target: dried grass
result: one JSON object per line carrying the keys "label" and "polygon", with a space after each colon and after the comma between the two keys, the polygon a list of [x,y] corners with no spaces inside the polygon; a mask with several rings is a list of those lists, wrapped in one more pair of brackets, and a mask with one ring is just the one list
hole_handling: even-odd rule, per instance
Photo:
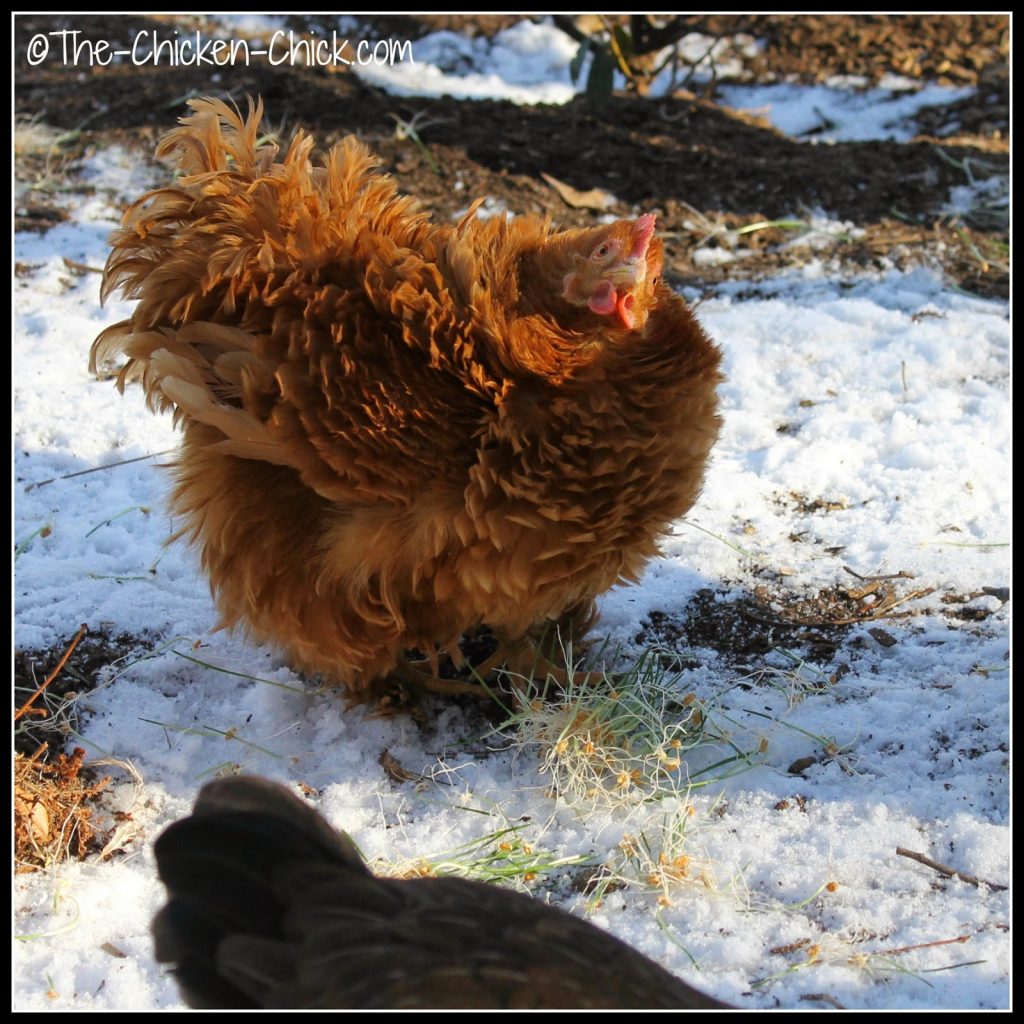
{"label": "dried grass", "polygon": [[15,858],[17,874],[49,868],[68,858],[83,859],[98,835],[92,821],[92,809],[85,805],[107,787],[111,777],[105,776],[92,783],[83,773],[84,749],[76,747],[70,756],[61,753],[50,764],[41,759],[48,746],[43,743],[31,757],[16,753],[14,766]]}

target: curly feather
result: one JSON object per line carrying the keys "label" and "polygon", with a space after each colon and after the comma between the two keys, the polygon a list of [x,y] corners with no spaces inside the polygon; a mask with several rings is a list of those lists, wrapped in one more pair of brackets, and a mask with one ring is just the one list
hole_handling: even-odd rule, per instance
{"label": "curly feather", "polygon": [[[139,300],[130,318],[105,330],[92,345],[91,367],[119,358],[118,387],[140,380],[151,408],[172,413],[185,432],[171,504],[199,549],[225,626],[242,624],[258,639],[280,643],[299,667],[364,693],[391,671],[407,649],[452,651],[464,632],[485,623],[510,640],[549,620],[589,621],[594,598],[614,584],[637,578],[665,528],[695,502],[719,424],[716,393],[720,355],[679,298],[657,280],[662,259],[651,216],[581,231],[557,232],[537,217],[477,219],[474,206],[455,226],[436,226],[376,168],[375,158],[356,138],[345,138],[318,167],[310,161],[313,139],[299,131],[282,157],[259,133],[262,103],[251,103],[245,118],[218,100],[205,99],[160,143],[158,154],[176,161],[180,179],[134,202],[113,239],[102,291]],[[602,290],[598,302],[579,284],[592,278]]]}

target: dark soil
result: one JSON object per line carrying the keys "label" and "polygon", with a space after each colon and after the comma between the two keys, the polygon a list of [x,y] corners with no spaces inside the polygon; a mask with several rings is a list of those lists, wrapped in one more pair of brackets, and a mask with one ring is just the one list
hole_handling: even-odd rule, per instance
{"label": "dark soil", "polygon": [[[125,45],[140,29],[169,33],[168,16],[34,16],[15,18],[15,113],[76,134],[66,144],[72,151],[116,141],[150,151],[193,95],[263,96],[271,124],[309,128],[325,147],[351,131],[367,139],[404,190],[415,195],[439,218],[446,219],[478,195],[492,196],[512,212],[549,212],[565,226],[591,224],[594,212],[569,208],[540,175],[546,172],[579,189],[604,188],[620,200],[610,211],[625,216],[637,208],[657,211],[667,248],[666,270],[677,281],[705,287],[739,276],[757,276],[800,264],[799,253],[779,246],[793,235],[779,227],[742,236],[756,257],[721,267],[694,267],[690,253],[711,232],[731,246],[727,231],[762,220],[800,216],[817,207],[864,230],[862,238],[839,240],[830,255],[840,267],[908,266],[925,260],[942,266],[952,283],[987,296],[1008,294],[1008,225],[998,216],[951,218],[940,213],[953,186],[967,184],[966,160],[979,176],[1008,173],[1008,18],[997,16],[714,16],[694,19],[694,29],[722,33],[744,30],[764,43],[756,57],[746,59],[746,74],[759,82],[789,76],[816,82],[836,74],[858,74],[873,82],[886,72],[979,87],[977,96],[952,106],[930,108],[919,120],[928,133],[907,144],[882,141],[828,144],[795,141],[761,122],[714,103],[714,98],[682,89],[663,101],[622,94],[597,111],[582,96],[566,106],[519,106],[506,102],[394,97],[363,83],[350,72],[265,63],[228,67],[214,83],[209,68],[114,65],[66,67],[51,59],[32,68],[26,58],[28,40],[38,33],[73,27],[85,37]],[[439,28],[491,34],[515,19],[510,16],[387,16],[365,19],[363,38],[415,38]],[[31,193],[19,208],[19,226],[45,230],[60,219],[59,202]],[[394,118],[415,118],[430,159],[412,141],[396,137]],[[201,21],[177,18],[172,24],[194,31]],[[311,19],[292,19],[301,30]]]}
{"label": "dark soil", "polygon": [[[114,636],[103,630],[86,634],[79,640],[63,668],[15,725],[15,751],[30,757],[44,743],[49,746],[40,759],[46,764],[68,741],[77,716],[71,703],[76,695],[92,690],[99,683],[102,670],[124,656],[148,646],[148,641],[126,634]],[[52,647],[44,650],[24,649],[16,650],[14,656],[14,707],[15,713],[43,683],[57,666],[73,639],[72,635],[58,639]]]}
{"label": "dark soil", "polygon": [[805,622],[782,617],[771,606],[768,594],[761,588],[738,595],[722,590],[701,589],[690,601],[681,616],[660,611],[651,612],[634,641],[644,647],[656,646],[664,649],[662,661],[666,668],[675,671],[701,667],[705,651],[714,651],[731,667],[739,670],[764,666],[766,656],[775,650],[784,650],[827,671],[834,663],[850,628],[849,624],[832,622],[836,611],[831,605],[825,618],[823,596],[812,600],[823,612],[822,617]]}

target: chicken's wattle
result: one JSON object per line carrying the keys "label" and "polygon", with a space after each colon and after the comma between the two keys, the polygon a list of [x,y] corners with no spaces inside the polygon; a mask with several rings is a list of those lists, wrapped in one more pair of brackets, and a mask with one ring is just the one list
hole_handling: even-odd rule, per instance
{"label": "chicken's wattle", "polygon": [[609,315],[616,310],[619,299],[614,285],[609,281],[603,281],[588,300],[588,306],[592,312],[601,315]]}
{"label": "chicken's wattle", "polygon": [[631,330],[635,325],[635,319],[633,313],[633,309],[635,302],[634,296],[627,292],[618,297],[615,309],[621,324],[624,328]]}

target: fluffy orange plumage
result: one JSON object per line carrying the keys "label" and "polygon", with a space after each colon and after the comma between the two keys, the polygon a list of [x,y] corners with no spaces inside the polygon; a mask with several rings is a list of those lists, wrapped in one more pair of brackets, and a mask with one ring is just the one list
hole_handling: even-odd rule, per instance
{"label": "fluffy orange plumage", "polygon": [[140,378],[151,408],[172,410],[184,433],[171,505],[200,551],[224,625],[244,625],[256,639],[278,643],[297,667],[364,693],[404,665],[404,651],[458,655],[459,637],[486,623],[512,655],[532,631],[551,621],[583,630],[591,623],[594,598],[617,582],[636,579],[668,524],[693,506],[719,426],[716,392],[720,355],[679,298],[659,280],[662,253],[651,215],[590,229],[558,232],[539,217],[475,219],[475,207],[455,226],[434,225],[379,172],[368,149],[349,136],[313,167],[311,138],[298,132],[280,163],[274,146],[259,142],[262,103],[243,119],[219,101],[204,99],[160,144],[158,156],[176,156],[182,177],[133,204],[113,238],[102,291],[140,300],[131,318],[103,331],[92,347],[92,364],[126,356],[117,384]]}

